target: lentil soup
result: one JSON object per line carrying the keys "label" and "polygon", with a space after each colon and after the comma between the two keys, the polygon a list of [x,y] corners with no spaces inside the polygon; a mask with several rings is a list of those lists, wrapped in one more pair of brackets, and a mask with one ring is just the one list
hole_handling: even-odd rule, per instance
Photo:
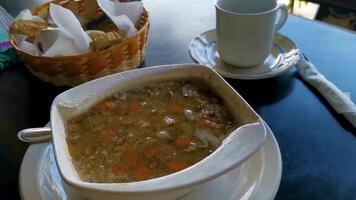
{"label": "lentil soup", "polygon": [[200,161],[214,151],[236,126],[235,120],[222,100],[206,87],[206,83],[195,80],[188,81],[177,80],[150,83],[145,86],[133,88],[116,94],[100,102],[82,114],[70,120],[67,124],[67,143],[71,157],[77,172],[83,181],[102,183],[119,183],[145,180],[159,177],[182,170]]}

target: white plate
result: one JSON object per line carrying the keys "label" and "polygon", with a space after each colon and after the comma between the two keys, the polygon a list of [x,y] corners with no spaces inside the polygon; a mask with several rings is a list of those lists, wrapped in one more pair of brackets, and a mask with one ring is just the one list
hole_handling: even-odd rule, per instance
{"label": "white plate", "polygon": [[[264,144],[259,151],[241,165],[225,175],[214,180],[204,184],[192,192],[181,198],[181,200],[197,200],[201,199],[208,200],[214,200],[218,199],[231,200],[239,199],[250,200],[267,200],[274,199],[280,183],[282,170],[282,162],[279,147],[271,130],[268,127],[267,134],[267,138]],[[32,144],[28,149],[23,159],[20,171],[20,178],[19,183],[21,198],[24,200],[49,200],[72,199],[77,199],[73,196],[69,197],[63,188],[62,182],[54,158],[52,144],[47,142],[47,143]]]}
{"label": "white plate", "polygon": [[277,33],[274,38],[274,42],[271,53],[267,58],[264,63],[258,66],[249,68],[243,68],[230,65],[224,62],[220,59],[216,49],[216,35],[215,30],[211,30],[201,34],[193,39],[190,44],[188,48],[191,56],[197,63],[209,66],[216,71],[221,75],[228,78],[241,79],[251,80],[268,78],[276,76],[284,72],[296,63],[299,58],[299,50],[297,46],[287,37]]}

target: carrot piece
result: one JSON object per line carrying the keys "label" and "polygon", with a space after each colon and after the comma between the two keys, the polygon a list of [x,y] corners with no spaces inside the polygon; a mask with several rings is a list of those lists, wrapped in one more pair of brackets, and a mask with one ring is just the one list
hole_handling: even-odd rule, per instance
{"label": "carrot piece", "polygon": [[181,148],[185,148],[189,146],[191,142],[191,139],[188,138],[184,136],[181,136],[177,138],[176,142],[175,142],[177,146]]}
{"label": "carrot piece", "polygon": [[121,158],[122,162],[130,167],[136,167],[138,163],[139,159],[139,155],[138,152],[130,150],[126,150],[126,152],[125,150],[121,156]]}
{"label": "carrot piece", "polygon": [[157,148],[153,146],[152,146],[148,148],[147,148],[145,152],[144,153],[146,157],[147,158],[151,158],[156,157],[159,153],[159,152],[158,148]]}
{"label": "carrot piece", "polygon": [[141,105],[142,104],[138,101],[136,100],[132,102],[131,102],[129,106],[129,110],[132,112],[138,111],[140,109]]}
{"label": "carrot piece", "polygon": [[210,121],[207,119],[203,119],[202,121],[202,125],[205,126],[210,126]]}
{"label": "carrot piece", "polygon": [[205,118],[201,120],[200,123],[200,127],[205,128],[217,128],[218,126],[215,122]]}
{"label": "carrot piece", "polygon": [[115,107],[115,103],[110,101],[105,101],[101,102],[95,105],[95,109],[96,108],[100,110],[111,110]]}
{"label": "carrot piece", "polygon": [[144,166],[137,166],[139,167],[135,168],[134,173],[134,175],[133,175],[135,179],[140,180],[144,180],[148,178],[150,174],[150,169],[148,167]]}
{"label": "carrot piece", "polygon": [[174,103],[169,105],[168,110],[171,114],[179,114],[181,112],[181,108],[178,104]]}
{"label": "carrot piece", "polygon": [[109,142],[113,140],[116,134],[116,133],[115,129],[111,128],[105,128],[107,129],[103,129],[100,134],[101,137],[104,141]]}
{"label": "carrot piece", "polygon": [[111,166],[111,171],[115,174],[119,175],[122,174],[126,174],[128,170],[128,166],[120,164],[115,164]]}
{"label": "carrot piece", "polygon": [[189,165],[187,162],[183,161],[170,161],[167,165],[167,166],[171,172],[176,172],[184,169],[190,166]]}

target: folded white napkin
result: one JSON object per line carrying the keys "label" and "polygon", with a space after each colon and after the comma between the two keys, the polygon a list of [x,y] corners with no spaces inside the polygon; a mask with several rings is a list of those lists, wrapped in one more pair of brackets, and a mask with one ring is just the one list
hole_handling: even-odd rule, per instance
{"label": "folded white napkin", "polygon": [[40,55],[41,53],[39,52],[41,52],[37,46],[38,40],[35,40],[34,43],[31,43],[26,41],[27,37],[26,35],[18,34],[17,34],[13,36],[16,43],[19,49],[20,49],[25,52],[35,55]]}
{"label": "folded white napkin", "polygon": [[24,9],[26,10],[22,10],[14,20],[14,21],[22,19],[23,20],[29,20],[41,22],[45,22],[42,18],[38,16],[34,16],[32,15],[30,10],[28,9]]}
{"label": "folded white napkin", "polygon": [[[90,52],[89,45],[92,40],[88,35],[83,29],[79,21],[72,11],[56,4],[51,3],[50,6],[50,14],[51,18],[57,26],[59,28],[60,34],[69,38],[75,43],[75,46],[79,48],[81,54],[82,53],[86,53]],[[59,43],[54,43],[57,44]]]}
{"label": "folded white napkin", "polygon": [[[22,50],[31,54],[36,55],[40,55],[41,53],[41,52],[37,46],[38,42],[38,39],[35,39],[33,43],[28,42],[26,41],[27,37],[26,35],[19,34],[15,34],[14,36],[13,34],[14,40],[15,40],[18,47]],[[14,20],[14,21],[19,20],[30,20],[40,22],[45,22],[41,17],[32,15],[30,10],[26,9],[24,10],[22,10]]]}
{"label": "folded white napkin", "polygon": [[326,79],[323,75],[319,73],[315,66],[310,62],[303,58],[301,58],[296,65],[298,72],[302,78],[320,92],[320,93],[327,101],[333,108],[337,113],[344,115],[347,120],[356,128],[356,107],[348,95],[339,90],[335,85]]}
{"label": "folded white napkin", "polygon": [[[49,19],[50,23],[54,24],[59,28],[51,28],[43,29],[35,39],[33,43],[27,42],[26,40],[27,36],[18,34],[14,36],[17,46],[24,51],[35,55],[48,56],[46,57],[76,55],[90,52],[89,44],[92,41],[88,34],[84,31],[78,19],[70,10],[55,4],[51,3],[49,9]],[[97,3],[106,14],[115,24],[119,28],[127,32],[128,37],[134,35],[137,31],[134,25],[141,17],[143,10],[143,2],[119,2],[107,0],[97,0]],[[32,20],[40,22],[45,22],[41,17],[32,15],[30,10],[26,9],[21,12],[15,19],[16,20],[22,19],[23,20]],[[39,50],[38,43],[41,43],[42,51]]]}
{"label": "folded white napkin", "polygon": [[87,51],[82,51],[78,48],[73,40],[62,33],[59,28],[48,28],[41,31],[38,38],[41,41],[43,52],[42,56],[50,57],[59,56],[65,56],[76,55],[81,54],[86,52]]}
{"label": "folded white napkin", "polygon": [[[81,26],[79,21],[71,11],[58,5],[51,3],[49,8],[50,12],[50,18],[58,28],[51,28],[43,29],[35,39],[33,43],[27,42],[26,40],[27,36],[19,34],[14,35],[14,38],[19,48],[24,51],[35,55],[48,56],[46,57],[60,56],[75,55],[82,54],[86,53],[90,51],[89,46],[91,39]],[[30,11],[27,9],[21,12],[14,20],[31,20],[41,22],[46,22],[38,16],[33,16]],[[41,52],[39,49],[38,45],[39,41],[43,47]]]}
{"label": "folded white napkin", "polygon": [[118,2],[107,0],[97,0],[97,2],[99,6],[105,13],[114,23],[118,28],[127,32],[127,36],[129,37],[133,35],[137,32],[137,30],[134,25],[138,20],[140,20],[141,16],[143,12],[143,4],[141,1],[125,2]]}

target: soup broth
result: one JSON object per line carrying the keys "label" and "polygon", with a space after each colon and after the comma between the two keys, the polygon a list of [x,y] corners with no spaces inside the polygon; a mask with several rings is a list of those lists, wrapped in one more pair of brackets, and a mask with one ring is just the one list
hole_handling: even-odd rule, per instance
{"label": "soup broth", "polygon": [[70,120],[67,124],[67,142],[70,154],[77,172],[83,181],[102,183],[132,182],[155,178],[182,170],[198,162],[213,152],[236,126],[235,120],[222,100],[206,87],[206,83],[194,80],[188,81],[175,80],[151,83],[141,87],[137,87],[116,94],[100,102],[84,113]]}

